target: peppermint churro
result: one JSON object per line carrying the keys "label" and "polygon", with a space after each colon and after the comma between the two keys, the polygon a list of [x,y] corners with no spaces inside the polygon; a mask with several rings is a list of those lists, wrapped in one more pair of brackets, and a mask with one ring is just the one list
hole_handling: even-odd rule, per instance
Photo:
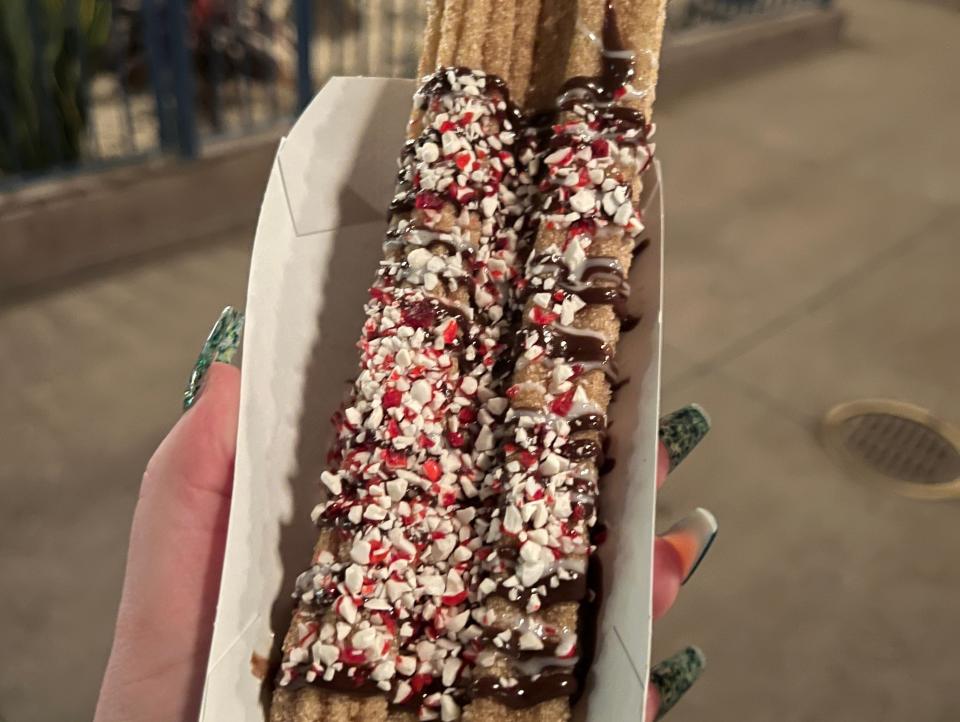
{"label": "peppermint churro", "polygon": [[649,122],[664,13],[664,0],[537,1],[434,0],[430,5],[420,73],[426,77],[415,99],[380,272],[373,286],[360,344],[360,370],[350,402],[336,418],[337,444],[321,480],[329,496],[313,513],[321,531],[310,568],[297,580],[297,608],[286,640],[271,712],[273,722],[427,719],[528,722],[567,719],[590,653],[582,639],[591,622],[589,568],[606,433],[606,416],[616,378],[614,358],[621,331],[633,321],[626,315],[627,277],[643,226],[638,206],[642,172],[651,159]]}

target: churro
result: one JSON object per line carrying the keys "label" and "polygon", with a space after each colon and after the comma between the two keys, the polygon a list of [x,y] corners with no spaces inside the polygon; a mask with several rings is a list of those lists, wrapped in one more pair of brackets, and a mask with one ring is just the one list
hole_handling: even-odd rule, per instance
{"label": "churro", "polygon": [[297,581],[297,608],[286,638],[271,713],[272,722],[426,719],[525,722],[567,720],[589,655],[582,638],[591,618],[589,571],[605,447],[606,417],[617,377],[614,358],[621,331],[635,321],[626,314],[627,276],[643,227],[639,204],[642,172],[651,161],[650,125],[665,0],[431,1],[421,66],[423,85],[416,95],[380,271],[373,285],[360,344],[361,362],[351,401],[336,418],[337,444],[321,480],[328,497],[313,513],[321,531],[311,566]]}

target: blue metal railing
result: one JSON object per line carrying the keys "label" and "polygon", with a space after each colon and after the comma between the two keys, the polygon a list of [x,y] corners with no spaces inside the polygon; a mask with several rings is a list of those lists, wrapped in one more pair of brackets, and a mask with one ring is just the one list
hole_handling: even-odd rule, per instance
{"label": "blue metal railing", "polygon": [[[48,10],[53,5],[32,0],[0,0],[0,187],[56,171],[89,168],[164,151],[192,159],[216,138],[246,134],[295,116],[330,75],[359,74],[410,77],[415,72],[424,21],[423,0],[64,0],[62,18]],[[670,32],[757,15],[830,4],[830,0],[672,0],[667,27]]]}

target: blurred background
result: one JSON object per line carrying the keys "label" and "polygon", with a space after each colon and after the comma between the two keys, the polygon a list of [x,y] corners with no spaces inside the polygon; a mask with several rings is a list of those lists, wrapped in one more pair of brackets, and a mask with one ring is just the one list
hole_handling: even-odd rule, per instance
{"label": "blurred background", "polygon": [[[655,625],[655,659],[695,642],[708,653],[707,672],[671,716],[673,720],[954,722],[960,719],[960,627],[955,618],[960,592],[957,453],[938,436],[875,413],[879,423],[824,429],[823,416],[838,403],[873,397],[893,398],[928,409],[935,423],[960,418],[960,81],[960,2],[952,0],[674,0],[670,10],[657,112],[657,152],[664,164],[667,217],[664,409],[698,401],[713,415],[714,431],[668,482],[658,503],[661,529],[695,506],[709,507],[721,521],[718,542],[669,615]],[[203,338],[224,304],[242,305],[258,206],[277,141],[319,86],[332,74],[413,76],[423,12],[414,0],[1,0],[0,5],[0,638],[0,721],[86,720],[92,713],[112,634],[131,515],[145,461],[179,414],[180,394]]]}

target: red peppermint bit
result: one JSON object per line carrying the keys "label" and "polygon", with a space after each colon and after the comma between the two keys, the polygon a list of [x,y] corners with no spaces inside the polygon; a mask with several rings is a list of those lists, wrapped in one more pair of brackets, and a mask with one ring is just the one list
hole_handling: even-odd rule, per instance
{"label": "red peppermint bit", "polygon": [[538,459],[537,455],[529,451],[524,450],[520,453],[519,458],[520,463],[526,468],[530,468],[537,465]]}
{"label": "red peppermint bit", "polygon": [[377,287],[371,287],[368,292],[372,298],[386,305],[393,304],[393,298],[391,294]]}
{"label": "red peppermint bit", "polygon": [[591,147],[594,157],[605,157],[609,155],[609,144],[607,140],[603,138],[597,138],[591,143]]}
{"label": "red peppermint bit", "polygon": [[495,361],[492,356],[485,356],[482,361],[483,365],[489,367],[494,365]]}
{"label": "red peppermint bit", "polygon": [[585,235],[594,235],[596,228],[595,222],[591,219],[582,219],[573,223],[568,227],[567,238],[568,241],[578,236]]}
{"label": "red peppermint bit", "polygon": [[614,92],[614,99],[620,99],[625,95],[627,91],[625,86],[619,86]]}
{"label": "red peppermint bit", "polygon": [[575,388],[571,387],[568,391],[554,398],[550,405],[550,410],[558,416],[565,417],[570,413],[573,403],[573,396]]}
{"label": "red peppermint bit", "polygon": [[565,294],[563,290],[558,290],[553,293],[553,299],[558,302],[562,302],[565,298]]}
{"label": "red peppermint bit", "polygon": [[480,159],[484,159],[488,156],[485,150],[481,148],[480,148],[476,150],[476,156]]}
{"label": "red peppermint bit", "polygon": [[394,418],[390,418],[387,425],[387,434],[389,438],[393,439],[400,435],[399,425]]}
{"label": "red peppermint bit", "polygon": [[399,451],[394,451],[384,450],[384,458],[387,465],[390,469],[406,468],[407,463],[407,459],[406,455]]}
{"label": "red peppermint bit", "polygon": [[452,491],[445,491],[440,496],[440,501],[441,505],[448,508],[453,506],[457,503],[456,494]]}
{"label": "red peppermint bit", "polygon": [[462,448],[465,442],[463,435],[460,432],[452,431],[446,434],[449,444],[454,448]]}
{"label": "red peppermint bit", "polygon": [[400,405],[402,401],[402,394],[398,389],[392,388],[394,389],[389,389],[383,394],[382,403],[383,408],[386,409],[392,408]]}
{"label": "red peppermint bit", "polygon": [[577,186],[582,187],[588,185],[590,181],[588,169],[585,166],[580,168]]}
{"label": "red peppermint bit", "polygon": [[445,343],[448,344],[452,343],[456,338],[458,330],[458,326],[456,320],[451,319],[444,328],[443,333],[443,338]]}
{"label": "red peppermint bit", "polygon": [[471,161],[471,157],[469,153],[463,152],[457,154],[454,158],[456,165],[463,171]]}
{"label": "red peppermint bit", "polygon": [[386,627],[391,636],[396,636],[397,632],[397,626],[396,622],[391,615],[381,612],[379,616],[381,624]]}
{"label": "red peppermint bit", "polygon": [[416,674],[409,680],[414,694],[419,694],[421,690],[428,686],[432,683],[433,678],[430,674]]}
{"label": "red peppermint bit", "polygon": [[466,590],[463,590],[455,594],[442,595],[441,600],[442,604],[446,606],[453,606],[461,604],[466,600],[467,594]]}
{"label": "red peppermint bit", "polygon": [[421,366],[416,366],[411,368],[407,371],[407,375],[409,379],[414,380],[421,378],[425,375],[425,369]]}
{"label": "red peppermint bit", "polygon": [[442,475],[442,470],[438,462],[434,459],[428,459],[423,463],[422,468],[424,474],[430,481],[435,482],[439,480]]}
{"label": "red peppermint bit", "polygon": [[472,122],[473,118],[473,111],[466,111],[463,115],[460,121],[460,125],[463,126],[467,125]]}
{"label": "red peppermint bit", "polygon": [[370,564],[376,564],[383,560],[387,555],[390,550],[389,546],[384,545],[379,541],[374,539],[369,542],[371,547],[370,554]]}
{"label": "red peppermint bit", "polygon": [[404,308],[401,315],[404,323],[416,329],[418,328],[427,329],[432,328],[436,321],[436,314],[431,304],[427,301],[417,301]]}
{"label": "red peppermint bit", "polygon": [[530,315],[533,322],[539,325],[544,326],[551,324],[559,318],[559,314],[547,310],[538,305],[534,305]]}
{"label": "red peppermint bit", "polygon": [[444,202],[443,198],[437,194],[431,191],[424,191],[416,194],[415,205],[416,209],[423,209],[438,210],[442,209]]}
{"label": "red peppermint bit", "polygon": [[512,161],[512,155],[507,151],[500,150],[497,155],[503,162],[508,162]]}
{"label": "red peppermint bit", "polygon": [[504,450],[507,455],[511,455],[511,454],[515,453],[518,447],[512,442],[508,442],[504,444]]}
{"label": "red peppermint bit", "polygon": [[455,130],[457,126],[454,122],[450,120],[446,120],[441,124],[439,128],[439,132],[442,133],[450,131]]}
{"label": "red peppermint bit", "polygon": [[475,409],[471,407],[463,407],[458,414],[458,420],[463,424],[467,424],[471,423],[475,420],[477,415]]}
{"label": "red peppermint bit", "polygon": [[432,448],[436,443],[424,434],[422,432],[418,438],[418,442],[421,447],[428,449]]}
{"label": "red peppermint bit", "polygon": [[365,652],[351,647],[346,647],[340,650],[339,660],[346,664],[355,665],[362,665],[366,660]]}
{"label": "red peppermint bit", "polygon": [[465,205],[477,199],[477,193],[473,189],[464,187],[459,187],[452,184],[449,191],[452,198]]}

